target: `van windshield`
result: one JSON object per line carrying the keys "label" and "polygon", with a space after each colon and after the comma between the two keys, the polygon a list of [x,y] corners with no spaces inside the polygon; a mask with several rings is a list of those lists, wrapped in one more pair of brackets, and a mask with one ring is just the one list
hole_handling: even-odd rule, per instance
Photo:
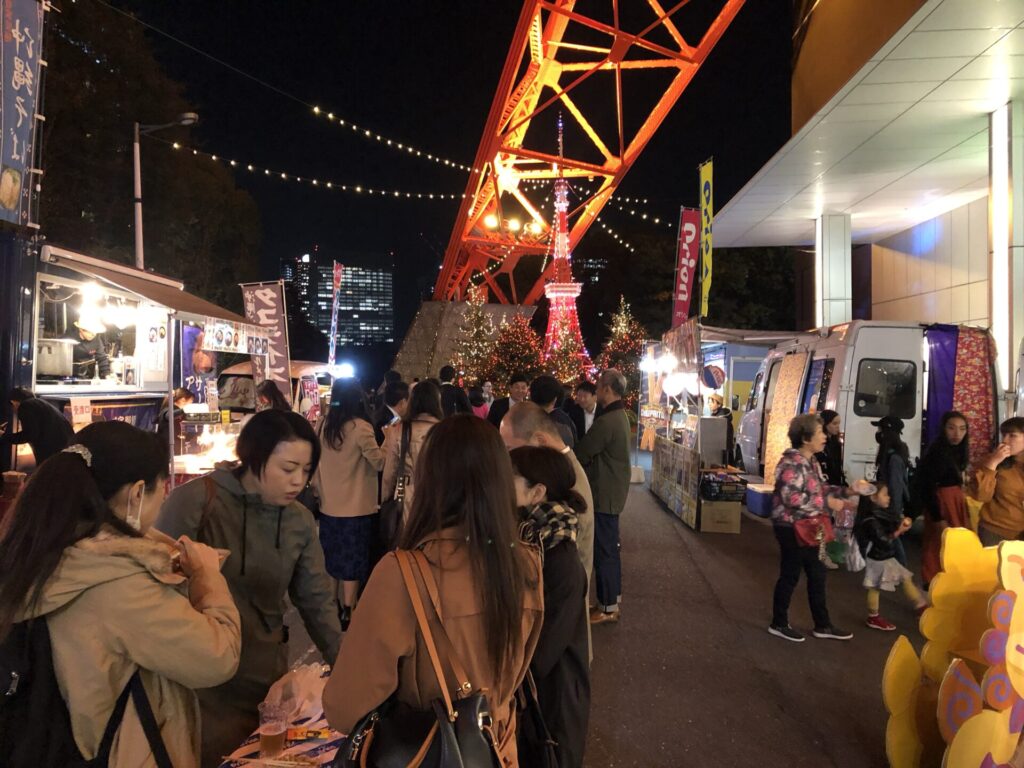
{"label": "van windshield", "polygon": [[864,359],[859,364],[854,402],[854,411],[857,416],[877,418],[889,415],[903,419],[912,419],[916,414],[917,396],[917,366],[911,361]]}

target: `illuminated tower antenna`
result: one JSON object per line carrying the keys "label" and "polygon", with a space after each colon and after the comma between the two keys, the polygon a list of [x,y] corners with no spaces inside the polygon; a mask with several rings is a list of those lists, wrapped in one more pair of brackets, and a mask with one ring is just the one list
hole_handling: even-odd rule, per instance
{"label": "illuminated tower antenna", "polygon": [[[553,281],[545,284],[544,293],[549,302],[549,311],[544,350],[545,359],[553,373],[564,382],[572,381],[588,374],[592,364],[581,335],[575,299],[581,294],[582,284],[573,281],[569,243],[568,208],[569,187],[560,162],[556,165],[558,174],[554,182],[553,265]],[[559,161],[564,157],[564,128],[561,113],[558,122],[558,139]]]}

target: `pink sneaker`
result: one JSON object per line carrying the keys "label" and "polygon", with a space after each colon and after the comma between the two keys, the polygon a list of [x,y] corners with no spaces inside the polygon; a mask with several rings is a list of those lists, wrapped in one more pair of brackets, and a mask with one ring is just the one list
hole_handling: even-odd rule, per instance
{"label": "pink sneaker", "polygon": [[881,631],[894,631],[896,626],[879,615],[872,616],[869,616],[865,624],[870,628]]}

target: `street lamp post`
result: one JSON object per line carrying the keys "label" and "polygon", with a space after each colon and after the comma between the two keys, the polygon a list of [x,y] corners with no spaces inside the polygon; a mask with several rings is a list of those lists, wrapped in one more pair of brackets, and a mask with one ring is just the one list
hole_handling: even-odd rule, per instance
{"label": "street lamp post", "polygon": [[143,224],[142,213],[142,201],[140,147],[140,136],[172,127],[194,125],[198,120],[198,114],[190,112],[178,115],[174,121],[164,124],[141,124],[136,121],[133,125],[133,158],[134,180],[133,194],[134,212],[135,260],[135,267],[140,270],[144,270]]}

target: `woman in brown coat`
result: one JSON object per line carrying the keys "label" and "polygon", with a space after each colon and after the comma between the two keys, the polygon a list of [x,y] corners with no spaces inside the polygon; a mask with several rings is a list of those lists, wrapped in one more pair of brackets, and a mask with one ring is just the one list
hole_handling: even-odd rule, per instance
{"label": "woman in brown coat", "polygon": [[[414,488],[414,470],[426,437],[435,424],[444,418],[439,387],[430,381],[424,381],[416,384],[412,391],[406,413],[402,421],[385,429],[383,450],[385,455],[381,494],[382,502],[395,498],[398,478],[402,473],[405,477],[403,512],[403,525],[407,522],[412,503]],[[408,445],[404,468],[400,468],[401,446],[404,430],[409,432]]]}
{"label": "woman in brown coat", "polygon": [[[472,415],[456,415],[436,425],[427,438],[415,471],[418,489],[400,545],[404,549],[420,549],[429,561],[439,592],[445,630],[476,691],[486,691],[498,752],[505,768],[518,767],[514,693],[523,680],[539,638],[543,617],[540,553],[519,539],[511,462],[494,428]],[[323,694],[324,711],[331,726],[348,735],[359,720],[395,693],[398,700],[420,710],[442,695],[402,579],[396,556],[391,552],[377,565],[370,579]],[[430,610],[429,617],[433,634],[441,634],[437,616]],[[424,605],[431,601],[420,585]],[[452,679],[448,691],[455,696]]]}
{"label": "woman in brown coat", "polygon": [[346,629],[361,586],[369,576],[377,522],[378,496],[377,475],[384,465],[384,455],[376,440],[365,396],[357,379],[338,379],[332,386],[330,408],[318,428],[321,444],[321,459],[312,482],[320,501],[320,537],[328,573],[340,582],[342,594],[339,607],[342,630]]}

